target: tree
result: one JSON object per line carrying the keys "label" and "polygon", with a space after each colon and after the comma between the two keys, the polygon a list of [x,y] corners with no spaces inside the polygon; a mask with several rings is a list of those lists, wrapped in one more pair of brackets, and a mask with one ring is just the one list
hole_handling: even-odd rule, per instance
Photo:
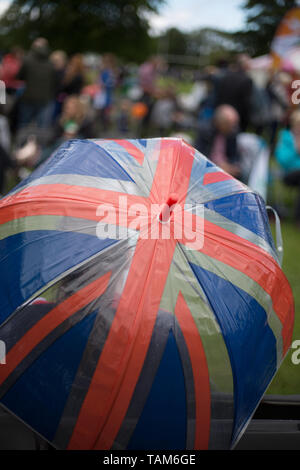
{"label": "tree", "polygon": [[187,47],[188,35],[174,27],[169,29],[162,35],[158,39],[159,43],[159,48],[161,53],[171,55],[184,55],[187,51]]}
{"label": "tree", "polygon": [[214,64],[222,59],[228,59],[236,54],[240,51],[238,42],[231,33],[212,28],[205,28],[193,31],[189,34],[189,38],[187,52],[191,55],[199,55],[204,65]]}
{"label": "tree", "polygon": [[184,55],[187,60],[182,63],[198,66],[203,66],[216,63],[222,59],[229,59],[233,56],[242,51],[240,45],[231,33],[212,28],[204,28],[188,32],[183,32],[175,28],[170,28],[163,34],[158,37],[157,41],[159,53],[167,57],[174,56],[178,56],[179,64]]}
{"label": "tree", "polygon": [[283,17],[289,9],[294,7],[298,4],[296,0],[262,0],[258,1],[254,0],[247,0],[243,7],[247,13],[247,29],[244,31],[240,31],[235,34],[236,38],[243,44],[246,52],[253,56],[263,55],[270,52],[270,46],[278,26]]}
{"label": "tree", "polygon": [[35,38],[41,36],[46,37],[53,49],[62,49],[69,53],[80,52],[103,52],[108,51],[130,60],[143,60],[146,55],[152,52],[152,40],[148,33],[149,26],[144,13],[157,10],[158,6],[163,0],[112,0],[15,0],[0,20],[0,46],[3,50],[17,43],[27,49]]}

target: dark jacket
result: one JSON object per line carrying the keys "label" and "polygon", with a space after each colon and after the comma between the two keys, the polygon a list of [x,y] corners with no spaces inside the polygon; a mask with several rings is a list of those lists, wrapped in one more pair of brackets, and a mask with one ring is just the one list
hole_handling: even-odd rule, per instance
{"label": "dark jacket", "polygon": [[252,80],[243,70],[238,69],[236,70],[228,70],[216,81],[215,88],[215,107],[225,104],[230,105],[236,109],[240,117],[241,129],[246,130],[249,120],[251,111],[253,83]]}
{"label": "dark jacket", "polygon": [[4,178],[6,169],[11,168],[15,168],[16,164],[15,160],[12,160],[10,156],[2,145],[0,143],[0,198],[4,188]]}
{"label": "dark jacket", "polygon": [[[217,130],[213,122],[214,121],[207,121],[200,124],[198,128],[194,146],[199,151],[204,154],[207,158],[211,158],[210,157],[214,140],[217,134]],[[240,156],[238,151],[237,142],[237,133],[232,133],[226,137],[226,154],[229,163],[233,164],[237,164],[240,160]]]}
{"label": "dark jacket", "polygon": [[31,51],[25,59],[23,64],[18,74],[18,79],[25,81],[25,89],[22,100],[28,103],[36,105],[43,105],[48,103],[55,98],[56,86],[56,77],[55,70],[47,55],[42,53],[39,53],[35,51]]}
{"label": "dark jacket", "polygon": [[66,83],[62,82],[61,92],[66,94],[69,95],[79,95],[84,85],[84,79],[82,75],[78,74],[73,77],[71,81]]}

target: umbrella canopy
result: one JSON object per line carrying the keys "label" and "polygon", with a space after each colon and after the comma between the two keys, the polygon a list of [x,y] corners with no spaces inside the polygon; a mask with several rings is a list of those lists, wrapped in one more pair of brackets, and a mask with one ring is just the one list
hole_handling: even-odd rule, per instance
{"label": "umbrella canopy", "polygon": [[210,449],[230,448],[237,442],[288,350],[292,336],[294,308],[290,286],[280,267],[269,225],[264,203],[260,196],[217,167],[181,139],[150,139],[146,140],[73,140],[62,145],[47,161],[0,202],[0,338],[6,345],[6,364],[0,365],[0,403],[56,447],[62,449]]}

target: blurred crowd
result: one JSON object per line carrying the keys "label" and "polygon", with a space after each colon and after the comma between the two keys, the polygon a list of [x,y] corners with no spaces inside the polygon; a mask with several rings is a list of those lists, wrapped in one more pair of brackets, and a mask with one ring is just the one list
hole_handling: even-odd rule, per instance
{"label": "blurred crowd", "polygon": [[[77,138],[140,138],[174,136],[182,136],[215,163],[229,173],[247,183],[251,169],[249,152],[244,152],[239,140],[241,135],[253,135],[265,141],[278,166],[283,184],[299,188],[295,211],[296,220],[300,227],[300,109],[298,104],[293,104],[293,81],[298,78],[294,70],[284,69],[270,72],[262,85],[253,76],[250,57],[244,54],[239,55],[230,63],[222,59],[217,65],[187,72],[191,87],[186,93],[175,85],[182,72],[180,68],[169,67],[160,56],[152,56],[141,65],[125,64],[109,53],[99,56],[75,54],[69,58],[63,50],[51,51],[50,46],[45,38],[37,38],[27,52],[16,46],[1,58],[0,77],[6,88],[6,99],[0,103],[0,195],[8,191],[7,172],[17,180],[21,179],[40,164],[65,140]],[[257,150],[253,147],[253,155]]]}

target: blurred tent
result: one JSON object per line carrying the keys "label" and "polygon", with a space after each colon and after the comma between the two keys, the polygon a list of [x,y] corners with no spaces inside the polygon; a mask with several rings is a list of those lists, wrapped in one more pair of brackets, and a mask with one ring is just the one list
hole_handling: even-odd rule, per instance
{"label": "blurred tent", "polygon": [[250,61],[250,68],[249,73],[258,86],[264,86],[269,76],[272,71],[284,71],[291,74],[295,74],[300,73],[300,7],[295,7],[288,11],[280,23],[277,29],[270,48],[270,53],[254,58]]}
{"label": "blurred tent", "polygon": [[293,49],[300,44],[300,7],[296,7],[288,11],[282,20],[278,27],[271,45],[271,54],[273,61],[273,65],[275,69],[283,68],[282,67],[287,58],[287,53]]}
{"label": "blurred tent", "polygon": [[284,58],[274,68],[274,62],[273,58],[272,53],[257,57],[250,60],[250,64],[249,73],[251,77],[255,82],[259,86],[265,86],[270,75],[274,71],[280,71],[288,73],[291,75],[298,74],[300,73],[300,44],[286,51]]}
{"label": "blurred tent", "polygon": [[289,67],[292,72],[300,73],[300,45],[294,47],[287,51],[285,58],[283,62],[283,69],[287,71]]}

